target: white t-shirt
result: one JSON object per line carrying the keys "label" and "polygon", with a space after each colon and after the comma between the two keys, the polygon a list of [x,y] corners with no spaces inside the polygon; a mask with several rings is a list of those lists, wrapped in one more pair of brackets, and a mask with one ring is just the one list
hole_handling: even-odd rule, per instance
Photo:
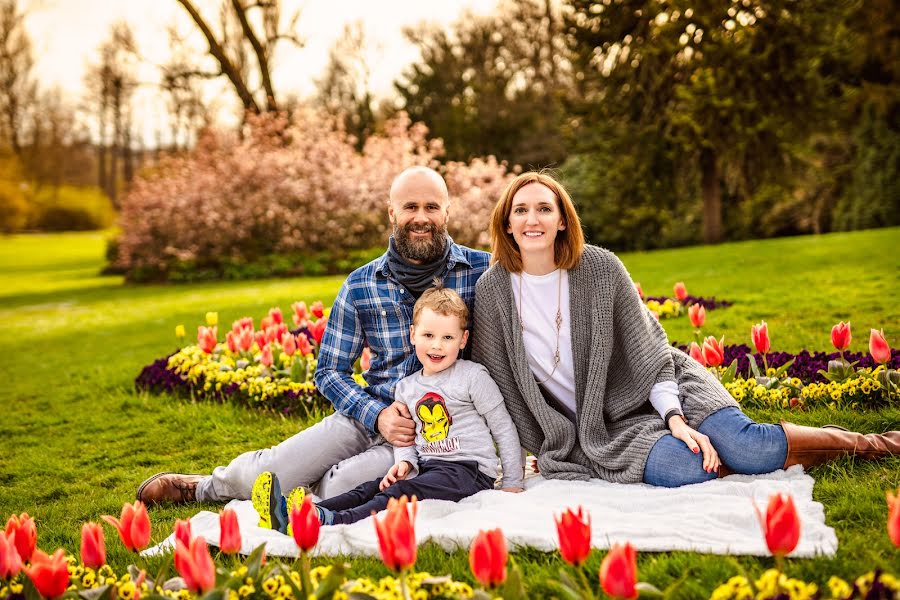
{"label": "white t-shirt", "polygon": [[[529,366],[537,381],[544,382],[540,385],[575,416],[577,412],[572,346],[570,300],[567,270],[558,269],[548,274],[540,276],[523,273],[510,273],[513,294],[524,325],[523,340]],[[662,417],[671,409],[681,407],[677,384],[673,381],[658,382],[652,387],[649,400]],[[556,318],[558,305],[562,321],[559,334],[559,345],[560,361],[553,372],[557,341]]]}

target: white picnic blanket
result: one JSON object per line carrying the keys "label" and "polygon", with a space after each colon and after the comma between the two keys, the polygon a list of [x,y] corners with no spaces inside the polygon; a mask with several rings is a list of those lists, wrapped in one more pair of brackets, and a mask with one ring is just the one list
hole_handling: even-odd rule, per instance
{"label": "white picnic blanket", "polygon": [[[496,490],[484,491],[457,503],[438,500],[419,501],[416,534],[420,544],[430,540],[446,550],[466,549],[480,530],[501,527],[511,548],[528,546],[549,552],[559,548],[554,518],[566,508],[580,505],[590,513],[592,521],[592,543],[595,548],[607,548],[613,543],[629,541],[640,551],[662,551],[679,550],[728,555],[764,555],[768,554],[752,502],[764,512],[770,495],[779,492],[792,494],[801,519],[801,539],[792,557],[834,556],[838,546],[834,530],[825,524],[823,505],[812,500],[814,480],[798,466],[761,476],[732,475],[726,478],[675,489],[666,489],[641,484],[625,485],[596,480],[577,482],[546,480],[538,475],[526,479],[526,491],[517,495]],[[378,555],[378,544],[371,517],[353,524],[323,527],[314,555]],[[244,555],[265,542],[268,556],[296,556],[297,550],[293,539],[278,532],[257,527],[258,516],[250,501],[232,500],[227,506],[237,512],[242,535]],[[219,536],[218,514],[204,510],[191,518],[193,535],[201,535],[211,544],[218,545]],[[170,551],[174,543],[174,535],[144,552],[152,555]]]}

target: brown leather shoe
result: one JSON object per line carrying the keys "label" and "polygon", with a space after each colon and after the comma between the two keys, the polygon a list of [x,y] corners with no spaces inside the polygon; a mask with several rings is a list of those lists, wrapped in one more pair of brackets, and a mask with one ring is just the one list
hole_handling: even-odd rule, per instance
{"label": "brown leather shoe", "polygon": [[869,460],[900,454],[900,431],[890,431],[883,434],[862,434],[834,426],[827,426],[823,428],[800,426],[784,421],[780,421],[788,442],[788,450],[784,468],[801,463],[806,468],[818,465],[839,457],[849,455]]}
{"label": "brown leather shoe", "polygon": [[168,472],[163,472],[154,475],[143,482],[137,490],[136,499],[150,505],[164,503],[173,503],[178,504],[196,502],[196,486],[207,476],[196,474],[179,474]]}

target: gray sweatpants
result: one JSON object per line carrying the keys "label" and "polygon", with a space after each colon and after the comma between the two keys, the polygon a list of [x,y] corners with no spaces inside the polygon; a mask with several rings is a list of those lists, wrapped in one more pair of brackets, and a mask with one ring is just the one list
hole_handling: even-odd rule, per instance
{"label": "gray sweatpants", "polygon": [[373,439],[359,422],[335,412],[316,424],[301,431],[273,447],[241,454],[226,466],[216,467],[211,475],[198,484],[196,495],[198,501],[221,502],[233,499],[249,500],[254,481],[261,472],[270,471],[275,473],[285,493],[300,485],[308,486],[319,499],[329,498],[346,492],[365,482],[384,476],[393,464],[393,448],[380,435]]}

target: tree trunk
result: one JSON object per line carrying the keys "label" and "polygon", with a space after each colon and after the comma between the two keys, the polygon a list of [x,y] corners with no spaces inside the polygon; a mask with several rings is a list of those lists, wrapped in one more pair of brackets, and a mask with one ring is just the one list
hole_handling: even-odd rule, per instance
{"label": "tree trunk", "polygon": [[722,242],[722,218],[721,185],[718,166],[715,153],[709,149],[703,149],[700,156],[702,197],[703,201],[703,239],[706,244],[716,244]]}

